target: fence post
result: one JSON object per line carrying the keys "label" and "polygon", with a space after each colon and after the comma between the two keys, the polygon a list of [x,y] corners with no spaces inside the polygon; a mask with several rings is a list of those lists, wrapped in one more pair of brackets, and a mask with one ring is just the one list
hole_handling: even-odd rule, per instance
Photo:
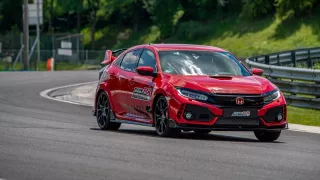
{"label": "fence post", "polygon": [[270,63],[269,59],[269,55],[266,55],[265,58],[265,64],[269,65]]}
{"label": "fence post", "polygon": [[86,50],[86,57],[85,61],[86,67],[87,68],[88,55],[88,50]]}
{"label": "fence post", "polygon": [[296,67],[296,62],[295,51],[293,51],[291,52],[291,56],[292,62],[294,67]]}
{"label": "fence post", "polygon": [[[316,82],[314,83],[320,85],[320,82]],[[320,96],[316,96],[316,98],[320,98]]]}
{"label": "fence post", "polygon": [[277,65],[281,66],[280,65],[280,63],[279,54],[277,54]]}
{"label": "fence post", "polygon": [[312,68],[313,64],[312,59],[310,57],[310,49],[308,49],[308,60],[307,58],[308,64],[308,68]]}

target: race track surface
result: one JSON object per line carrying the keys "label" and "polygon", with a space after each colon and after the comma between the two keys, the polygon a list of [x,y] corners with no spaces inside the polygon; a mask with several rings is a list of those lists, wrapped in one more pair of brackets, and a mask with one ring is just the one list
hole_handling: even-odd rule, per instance
{"label": "race track surface", "polygon": [[152,128],[128,125],[123,125],[118,132],[99,131],[95,121],[95,117],[91,116],[91,108],[54,101],[43,98],[38,94],[43,90],[59,86],[97,80],[97,71],[85,72],[26,72],[0,73],[0,179],[12,180],[17,179],[67,179],[109,179],[119,180],[128,179],[142,180],[151,179],[193,179],[197,180],[232,179],[304,179],[320,179],[320,135],[299,132],[287,131],[283,132],[281,137],[276,143],[262,143],[257,141],[252,132],[214,132],[206,136],[196,136],[191,133],[186,133],[176,138],[158,138]]}

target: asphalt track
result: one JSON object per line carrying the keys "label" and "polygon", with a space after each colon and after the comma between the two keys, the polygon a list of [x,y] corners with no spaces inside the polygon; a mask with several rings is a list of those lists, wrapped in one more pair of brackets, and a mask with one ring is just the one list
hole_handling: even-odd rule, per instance
{"label": "asphalt track", "polygon": [[113,179],[117,180],[128,179],[144,180],[149,179],[194,179],[199,180],[230,179],[304,179],[320,179],[320,135],[300,132],[284,131],[278,141],[274,143],[262,143],[257,141],[251,132],[214,132],[206,136],[196,136],[190,133],[183,134],[176,138],[158,138],[152,128],[128,125],[123,125],[118,132],[100,131],[97,127],[95,119],[91,114],[91,108],[87,107],[49,100],[42,97],[38,94],[46,89],[72,84],[97,80],[97,71],[87,72],[26,72],[0,73],[0,179],[12,180],[17,179],[87,179]]}

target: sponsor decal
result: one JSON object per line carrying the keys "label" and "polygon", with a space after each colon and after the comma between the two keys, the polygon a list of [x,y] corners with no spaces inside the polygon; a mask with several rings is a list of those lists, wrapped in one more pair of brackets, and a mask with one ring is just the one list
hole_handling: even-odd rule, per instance
{"label": "sponsor decal", "polygon": [[234,117],[246,117],[250,116],[250,111],[243,111],[241,112],[233,112],[231,116]]}
{"label": "sponsor decal", "polygon": [[148,101],[151,99],[152,89],[150,88],[139,88],[138,87],[134,88],[134,90],[132,96],[133,99],[137,99],[141,100]]}

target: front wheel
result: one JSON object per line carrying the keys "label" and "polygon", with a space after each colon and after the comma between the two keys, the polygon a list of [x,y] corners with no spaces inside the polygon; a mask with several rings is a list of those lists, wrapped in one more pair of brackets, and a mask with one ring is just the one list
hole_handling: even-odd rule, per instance
{"label": "front wheel", "polygon": [[158,98],[154,107],[154,113],[155,128],[158,135],[162,137],[166,137],[175,135],[181,131],[182,130],[178,129],[169,128],[168,121],[169,123],[168,109],[168,105],[167,101],[164,96],[162,96]]}
{"label": "front wheel", "polygon": [[110,122],[110,111],[111,109],[108,97],[106,93],[105,92],[101,92],[99,95],[96,107],[97,107],[97,122],[101,130],[117,130],[120,128],[121,124],[121,123]]}
{"label": "front wheel", "polygon": [[270,142],[274,141],[278,139],[281,133],[281,130],[277,131],[264,131],[258,130],[260,131],[254,131],[254,133],[256,137],[259,141],[266,142]]}

